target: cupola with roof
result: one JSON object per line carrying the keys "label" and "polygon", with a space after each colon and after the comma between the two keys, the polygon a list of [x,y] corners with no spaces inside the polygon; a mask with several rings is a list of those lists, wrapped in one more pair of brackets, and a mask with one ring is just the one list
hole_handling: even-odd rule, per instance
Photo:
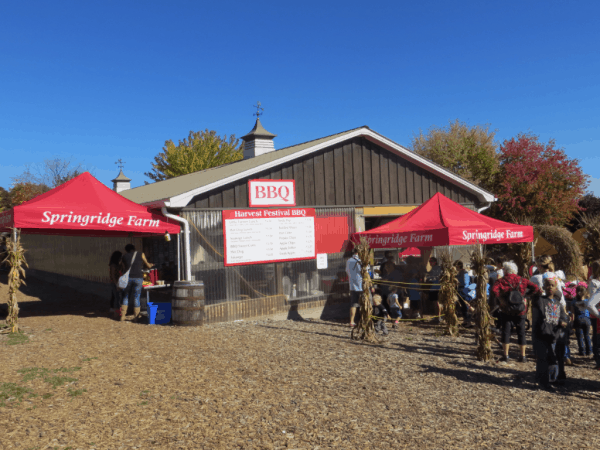
{"label": "cupola with roof", "polygon": [[113,183],[113,190],[118,193],[130,189],[130,184],[131,180],[124,175],[122,168],[121,168],[119,173],[118,175],[115,179],[111,180]]}
{"label": "cupola with roof", "polygon": [[253,129],[247,134],[241,138],[244,142],[243,158],[247,159],[274,151],[275,151],[273,139],[277,136],[269,132],[262,126],[259,118],[257,118]]}

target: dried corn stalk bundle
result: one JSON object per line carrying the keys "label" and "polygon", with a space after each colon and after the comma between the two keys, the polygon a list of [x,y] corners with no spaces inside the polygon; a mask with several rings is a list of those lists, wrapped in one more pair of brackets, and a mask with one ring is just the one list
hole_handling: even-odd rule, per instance
{"label": "dried corn stalk bundle", "polygon": [[8,314],[6,320],[8,326],[11,333],[18,333],[18,317],[19,309],[16,295],[21,285],[25,283],[21,276],[25,279],[25,272],[23,265],[28,267],[24,256],[24,250],[21,245],[20,241],[20,237],[16,229],[13,228],[12,239],[7,239],[7,255],[5,260],[10,266],[10,271],[8,277],[9,294],[8,305]]}
{"label": "dried corn stalk bundle", "polygon": [[356,325],[351,334],[351,338],[357,340],[363,340],[376,343],[380,341],[376,337],[374,326],[372,319],[372,307],[369,294],[372,284],[370,276],[367,269],[369,265],[370,255],[370,247],[365,238],[361,237],[359,243],[354,245],[358,250],[358,254],[361,264],[362,286],[363,290],[359,300],[360,308]]}
{"label": "dried corn stalk bundle", "polygon": [[477,282],[475,306],[475,322],[476,328],[475,332],[478,345],[476,353],[478,361],[488,361],[492,359],[493,355],[491,344],[492,340],[492,335],[490,329],[491,317],[489,311],[489,306],[487,296],[488,272],[486,268],[486,262],[487,258],[484,252],[481,244],[477,244],[477,248],[472,254],[472,267],[474,272],[477,277]]}
{"label": "dried corn stalk bundle", "polygon": [[590,265],[593,261],[600,260],[600,216],[591,216],[587,214],[582,214],[580,220],[582,224],[586,229],[585,240],[582,246],[584,256],[584,260],[586,264]]}
{"label": "dried corn stalk bundle", "polygon": [[442,272],[440,278],[440,286],[439,299],[442,305],[443,312],[447,328],[447,333],[452,336],[458,336],[458,319],[455,310],[455,304],[458,294],[457,287],[458,283],[457,276],[457,269],[453,266],[450,252],[447,248],[441,252],[440,256]]}

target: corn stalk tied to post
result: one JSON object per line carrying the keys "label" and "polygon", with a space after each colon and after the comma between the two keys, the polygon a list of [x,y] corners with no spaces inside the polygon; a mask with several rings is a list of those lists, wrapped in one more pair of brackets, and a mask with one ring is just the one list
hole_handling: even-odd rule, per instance
{"label": "corn stalk tied to post", "polygon": [[360,309],[356,326],[352,331],[351,338],[355,340],[362,340],[373,343],[379,343],[375,333],[374,325],[372,319],[372,307],[370,299],[370,291],[372,283],[368,270],[370,255],[370,246],[365,238],[361,236],[359,244],[354,244],[357,250],[361,265],[362,291],[359,301]]}
{"label": "corn stalk tied to post", "polygon": [[453,266],[450,252],[447,248],[442,251],[440,258],[442,269],[440,279],[440,288],[439,299],[442,305],[443,313],[447,329],[447,333],[451,336],[458,336],[458,319],[455,310],[455,303],[458,294],[457,287],[458,283],[457,278],[457,269]]}
{"label": "corn stalk tied to post", "polygon": [[492,343],[492,335],[490,329],[491,317],[489,311],[489,306],[487,298],[487,287],[489,275],[486,266],[486,261],[487,257],[481,244],[477,244],[476,250],[472,252],[472,265],[474,272],[477,277],[477,282],[475,306],[475,323],[476,327],[475,331],[477,343],[476,355],[478,360],[486,362],[492,359],[493,355],[491,343]]}
{"label": "corn stalk tied to post", "polygon": [[28,268],[24,255],[24,250],[21,245],[20,240],[20,236],[17,230],[13,229],[11,234],[12,238],[7,240],[7,256],[3,263],[8,263],[10,267],[8,278],[9,293],[8,306],[8,314],[6,320],[8,326],[11,333],[18,333],[18,317],[19,309],[17,299],[17,293],[21,284],[25,284],[25,281],[21,278],[25,278],[25,272],[23,265]]}

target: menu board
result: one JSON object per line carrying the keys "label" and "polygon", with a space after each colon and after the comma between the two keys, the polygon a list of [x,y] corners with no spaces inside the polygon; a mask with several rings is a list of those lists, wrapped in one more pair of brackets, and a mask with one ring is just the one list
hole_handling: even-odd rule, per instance
{"label": "menu board", "polygon": [[265,263],[316,258],[315,247],[315,210],[308,208],[294,208],[288,209],[223,210],[223,224],[225,255],[225,266]]}

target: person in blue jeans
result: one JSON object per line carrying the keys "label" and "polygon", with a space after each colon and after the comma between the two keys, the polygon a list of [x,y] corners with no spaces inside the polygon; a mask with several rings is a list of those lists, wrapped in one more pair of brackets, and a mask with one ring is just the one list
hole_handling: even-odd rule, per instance
{"label": "person in blue jeans", "polygon": [[574,326],[578,342],[579,356],[592,356],[592,348],[590,334],[590,330],[591,324],[589,312],[587,309],[587,302],[585,298],[587,293],[587,285],[584,286],[585,283],[581,283],[576,288],[576,296],[571,303],[571,308],[574,318]]}
{"label": "person in blue jeans", "polygon": [[126,316],[130,298],[133,302],[134,310],[134,314],[133,321],[137,320],[140,316],[141,307],[140,306],[140,298],[143,285],[143,276],[142,267],[150,268],[154,266],[147,261],[145,255],[137,252],[133,244],[128,244],[125,248],[126,252],[122,258],[125,273],[129,270],[129,280],[127,285],[123,292],[121,304],[121,315],[120,320],[124,321]]}

